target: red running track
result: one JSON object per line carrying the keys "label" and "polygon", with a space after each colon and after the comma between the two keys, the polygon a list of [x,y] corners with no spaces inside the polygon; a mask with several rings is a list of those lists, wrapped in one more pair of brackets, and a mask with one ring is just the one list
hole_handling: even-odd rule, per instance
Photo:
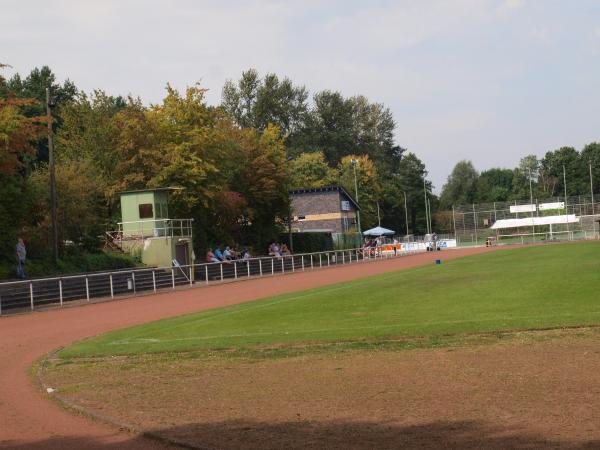
{"label": "red running track", "polygon": [[438,258],[446,260],[488,251],[484,248],[450,250],[439,253],[427,253],[385,260],[367,262],[294,273],[282,276],[251,279],[242,282],[221,284],[153,295],[62,309],[55,309],[16,316],[0,317],[0,448],[45,450],[54,449],[78,450],[83,449],[115,450],[120,449],[165,449],[165,445],[68,412],[53,404],[45,393],[39,391],[28,372],[35,360],[54,349],[97,334],[159,319],[250,301],[268,296],[286,293],[431,263]]}

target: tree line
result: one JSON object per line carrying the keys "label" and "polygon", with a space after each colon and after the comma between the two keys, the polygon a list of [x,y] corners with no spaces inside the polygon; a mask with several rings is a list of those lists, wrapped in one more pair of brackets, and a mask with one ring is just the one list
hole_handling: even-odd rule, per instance
{"label": "tree line", "polygon": [[456,164],[443,187],[440,197],[440,209],[445,210],[451,209],[453,205],[466,205],[474,203],[487,203],[529,199],[531,194],[534,198],[545,199],[556,197],[564,197],[566,180],[566,196],[589,195],[593,186],[596,192],[595,183],[600,183],[600,143],[593,142],[586,145],[579,151],[573,147],[563,147],[548,152],[540,159],[535,154],[522,157],[517,167],[512,169],[502,168],[492,168],[478,173],[471,161],[463,160]]}
{"label": "tree line", "polygon": [[[100,89],[85,94],[70,79],[60,84],[51,69],[45,66],[22,77],[18,74],[6,79],[0,71],[0,221],[4,229],[0,242],[3,258],[12,261],[16,236],[25,236],[34,255],[47,256],[50,251],[50,209],[45,88],[50,87],[55,100],[54,121],[59,244],[63,253],[68,246],[86,251],[98,251],[105,231],[115,229],[120,217],[117,192],[128,190],[170,186],[185,188],[173,195],[170,212],[173,217],[193,218],[197,253],[217,242],[252,246],[258,253],[285,228],[289,213],[289,189],[339,184],[354,194],[354,173],[356,169],[363,228],[376,225],[379,202],[382,224],[399,232],[405,232],[404,192],[407,196],[410,232],[422,232],[425,228],[423,193],[427,170],[418,157],[395,144],[395,122],[389,109],[362,96],[346,97],[335,91],[320,91],[311,96],[306,88],[274,74],[259,75],[254,69],[243,72],[239,80],[225,82],[220,106],[206,104],[206,89],[198,84],[179,92],[168,85],[162,102],[146,106],[139,97],[111,95]],[[425,187],[431,191],[431,183],[426,180]]]}

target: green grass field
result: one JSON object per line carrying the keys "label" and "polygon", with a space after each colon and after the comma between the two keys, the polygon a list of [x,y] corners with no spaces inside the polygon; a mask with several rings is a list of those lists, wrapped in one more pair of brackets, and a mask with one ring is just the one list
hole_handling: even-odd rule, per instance
{"label": "green grass field", "polygon": [[[600,242],[584,242],[502,250],[408,270],[385,274],[334,285],[156,322],[113,332],[81,342],[61,351],[62,358],[157,352],[177,352],[212,349],[245,349],[272,345],[340,341],[382,341],[389,338],[440,337],[459,334],[600,324]],[[272,282],[285,282],[283,278]]]}

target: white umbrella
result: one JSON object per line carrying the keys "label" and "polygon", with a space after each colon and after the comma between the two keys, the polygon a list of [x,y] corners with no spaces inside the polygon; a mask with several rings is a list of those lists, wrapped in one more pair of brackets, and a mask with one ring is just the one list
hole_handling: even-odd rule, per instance
{"label": "white umbrella", "polygon": [[392,230],[390,230],[379,226],[376,227],[363,232],[363,235],[368,236],[378,236],[389,235],[393,235],[396,233]]}

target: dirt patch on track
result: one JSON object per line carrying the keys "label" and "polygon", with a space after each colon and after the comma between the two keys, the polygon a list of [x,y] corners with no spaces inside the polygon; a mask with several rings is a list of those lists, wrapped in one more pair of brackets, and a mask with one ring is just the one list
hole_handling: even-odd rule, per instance
{"label": "dirt patch on track", "polygon": [[333,352],[282,358],[254,359],[199,355],[153,355],[134,360],[120,358],[53,366],[46,372],[47,380],[59,386],[61,394],[90,409],[114,417],[118,420],[199,447],[234,449],[324,448],[337,449],[397,448],[416,449],[600,448],[600,362],[599,329],[519,333],[494,344],[396,351],[368,350]]}
{"label": "dirt patch on track", "polygon": [[260,298],[343,281],[370,275],[432,263],[435,258],[450,259],[490,250],[480,248],[447,251],[437,254],[424,254],[381,261],[354,264],[328,269],[294,273],[283,277],[266,278],[206,287],[78,307],[52,310],[24,315],[0,318],[0,448],[23,449],[97,449],[101,450],[162,448],[162,446],[72,414],[59,409],[40,393],[28,375],[28,370],[35,360],[47,352],[81,339],[108,331],[146,322]]}

